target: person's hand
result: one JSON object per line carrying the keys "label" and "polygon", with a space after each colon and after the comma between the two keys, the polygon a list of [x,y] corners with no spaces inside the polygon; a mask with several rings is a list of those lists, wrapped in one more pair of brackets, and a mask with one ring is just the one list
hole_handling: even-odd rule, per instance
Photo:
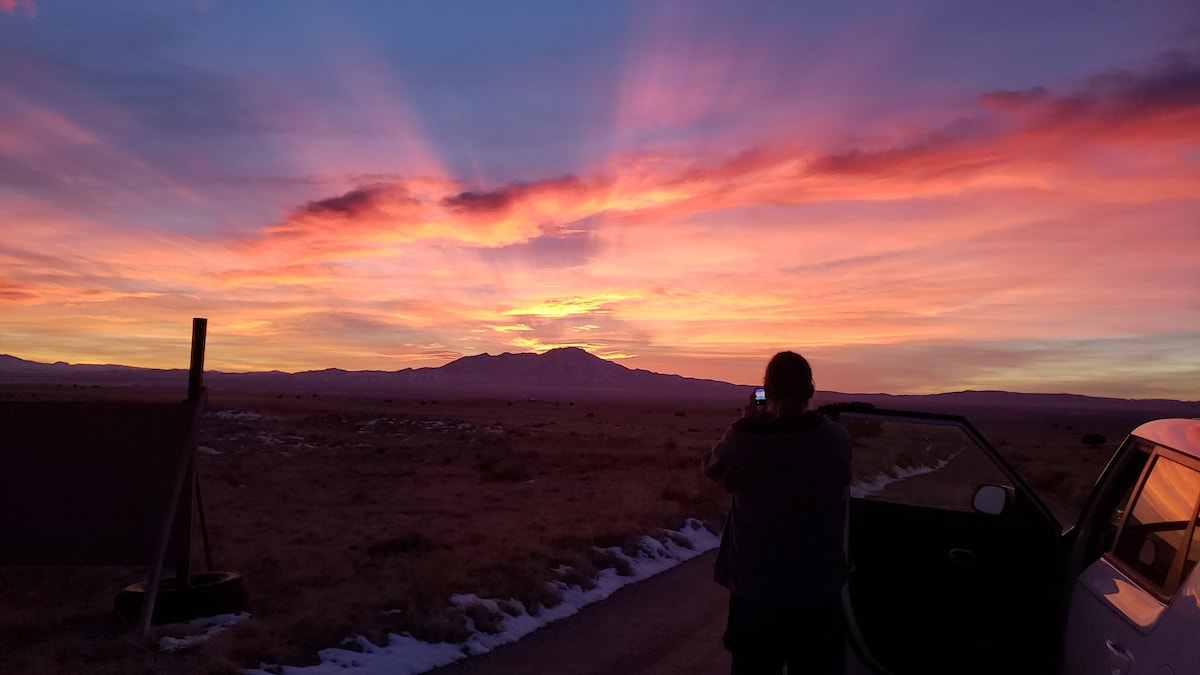
{"label": "person's hand", "polygon": [[756,418],[762,413],[762,407],[753,401],[749,401],[743,408],[742,413],[742,419]]}

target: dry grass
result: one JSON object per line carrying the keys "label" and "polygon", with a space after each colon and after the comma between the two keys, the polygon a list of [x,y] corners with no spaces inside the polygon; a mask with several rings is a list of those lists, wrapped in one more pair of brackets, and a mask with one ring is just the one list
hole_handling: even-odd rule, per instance
{"label": "dry grass", "polygon": [[[0,581],[0,672],[220,673],[265,663],[297,665],[317,662],[317,652],[357,633],[381,643],[388,632],[408,631],[423,639],[456,641],[465,637],[468,615],[482,629],[496,622],[482,606],[447,612],[449,595],[468,591],[484,597],[512,598],[530,610],[558,603],[554,569],[569,566],[566,581],[589,585],[598,569],[614,563],[595,548],[628,545],[643,533],[679,527],[688,516],[719,520],[727,496],[698,477],[698,461],[734,415],[734,409],[681,411],[675,406],[573,404],[536,401],[392,401],[321,397],[231,397],[213,391],[201,431],[199,471],[216,567],[245,574],[250,586],[253,617],[204,644],[178,654],[157,654],[140,648],[111,613],[112,596],[121,586],[144,578],[145,570],[4,570],[9,586]],[[252,412],[261,417],[222,415],[220,411]],[[201,546],[196,543],[195,565],[202,568]]]}
{"label": "dry grass", "polygon": [[[596,547],[629,546],[639,535],[679,527],[687,517],[702,517],[717,527],[729,497],[699,476],[698,461],[736,415],[736,406],[686,408],[648,404],[606,404],[533,401],[417,401],[315,397],[242,396],[213,391],[202,428],[199,471],[216,568],[242,572],[249,580],[253,617],[197,647],[169,654],[143,649],[111,611],[112,595],[124,585],[145,578],[145,569],[0,569],[0,673],[230,673],[264,663],[316,664],[318,651],[359,633],[378,643],[390,632],[409,632],[426,640],[461,640],[470,621],[486,631],[499,618],[482,604],[448,612],[448,597],[457,592],[512,599],[531,610],[559,602],[552,579],[589,586],[597,570],[618,564]],[[1041,492],[1076,508],[1105,461],[1136,421],[1102,416],[991,410],[966,413]],[[1110,442],[1098,450],[1080,445],[1083,433],[1104,433]],[[259,416],[219,416],[219,411],[249,411]],[[196,568],[203,565],[197,536]]]}
{"label": "dry grass", "polygon": [[[966,409],[959,412],[968,418],[1017,472],[1028,481],[1041,498],[1064,519],[1072,522],[1110,458],[1127,436],[1141,423],[1162,417],[1170,417],[1171,413],[1077,410],[993,409]],[[1104,435],[1107,441],[1098,447],[1088,447],[1082,443],[1082,436],[1095,433]]]}

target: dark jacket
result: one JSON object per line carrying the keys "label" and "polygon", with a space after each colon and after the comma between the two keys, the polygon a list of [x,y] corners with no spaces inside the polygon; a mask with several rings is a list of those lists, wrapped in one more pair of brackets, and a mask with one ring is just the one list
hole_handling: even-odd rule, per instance
{"label": "dark jacket", "polygon": [[837,592],[846,582],[847,570],[844,542],[845,513],[851,474],[851,439],[844,428],[810,411],[800,418],[777,420],[766,417],[738,420],[702,460],[704,474],[733,493],[732,505],[725,522],[714,579],[740,598],[761,605],[783,606],[804,601],[809,594]]}

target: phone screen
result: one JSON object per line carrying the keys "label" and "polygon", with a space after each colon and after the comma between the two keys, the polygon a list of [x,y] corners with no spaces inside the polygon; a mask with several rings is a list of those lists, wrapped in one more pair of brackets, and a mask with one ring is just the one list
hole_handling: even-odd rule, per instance
{"label": "phone screen", "polygon": [[761,387],[757,387],[754,392],[754,402],[761,405],[766,403],[765,390]]}

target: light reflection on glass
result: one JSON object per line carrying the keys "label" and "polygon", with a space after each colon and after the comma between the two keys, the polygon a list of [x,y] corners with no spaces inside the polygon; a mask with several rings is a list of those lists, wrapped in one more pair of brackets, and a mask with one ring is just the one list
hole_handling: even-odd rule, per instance
{"label": "light reflection on glass", "polygon": [[1189,560],[1196,560],[1195,544],[1185,547],[1188,529],[1195,517],[1198,497],[1200,497],[1200,473],[1164,457],[1158,457],[1152,469],[1150,475],[1138,496],[1131,513],[1120,534],[1114,551],[1117,557],[1165,592],[1171,592],[1173,588],[1167,588],[1173,565],[1180,551],[1187,548]]}

